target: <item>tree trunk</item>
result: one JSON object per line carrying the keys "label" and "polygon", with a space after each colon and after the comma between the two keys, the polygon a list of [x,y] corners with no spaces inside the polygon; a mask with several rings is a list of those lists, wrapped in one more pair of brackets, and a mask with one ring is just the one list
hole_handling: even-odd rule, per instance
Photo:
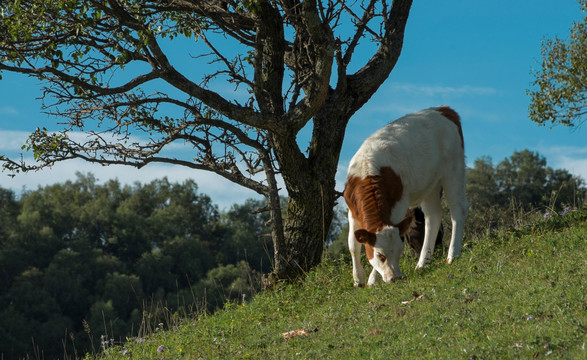
{"label": "tree trunk", "polygon": [[297,278],[321,262],[325,239],[333,216],[334,198],[333,186],[329,190],[317,180],[308,181],[303,178],[302,182],[308,185],[304,190],[294,195],[290,194],[287,211],[287,215],[284,224],[284,237],[275,239],[275,267],[273,273],[266,275],[264,279],[265,286],[272,286],[276,280],[289,280]]}
{"label": "tree trunk", "polygon": [[[312,117],[314,128],[307,156],[300,150],[296,141],[297,130],[294,122],[283,132],[271,133],[271,146],[274,152],[288,192],[289,202],[281,239],[274,237],[275,251],[275,270],[265,278],[265,285],[272,285],[277,280],[296,278],[320,263],[324,247],[324,241],[332,220],[335,202],[337,197],[335,189],[335,177],[342,145],[347,124],[351,116],[366,103],[387,77],[395,65],[401,52],[405,27],[412,1],[408,0],[393,1],[389,17],[386,21],[384,40],[376,53],[363,68],[351,75],[347,75],[346,68],[349,59],[342,57],[337,58],[338,77],[336,87],[328,90],[323,101],[316,101],[312,104],[321,104],[319,110]],[[325,49],[325,43],[315,48]],[[334,40],[332,36],[324,38]],[[310,86],[306,91],[312,92]]]}
{"label": "tree trunk", "polygon": [[327,196],[324,186],[316,181],[311,188],[306,188],[304,192],[295,198],[290,197],[287,212],[287,220],[285,224],[285,239],[287,252],[284,256],[284,261],[281,269],[278,269],[280,277],[296,277],[317,265],[321,262],[324,244],[333,215],[333,201],[332,196]]}
{"label": "tree trunk", "polygon": [[331,91],[328,100],[314,119],[314,127],[307,157],[299,150],[294,136],[273,139],[273,145],[289,195],[287,215],[284,221],[284,236],[281,243],[275,242],[275,268],[272,274],[265,275],[265,286],[271,286],[278,280],[294,279],[307,272],[321,262],[325,241],[333,217],[335,203],[337,196],[335,189],[335,178],[346,125],[353,111],[336,104],[345,104],[340,95]]}

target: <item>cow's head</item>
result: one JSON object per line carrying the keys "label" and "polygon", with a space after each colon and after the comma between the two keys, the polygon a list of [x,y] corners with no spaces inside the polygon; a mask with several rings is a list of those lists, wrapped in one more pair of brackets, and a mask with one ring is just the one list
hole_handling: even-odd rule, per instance
{"label": "cow's head", "polygon": [[403,277],[399,268],[399,260],[402,254],[404,246],[400,237],[400,233],[398,227],[386,226],[375,234],[363,229],[355,230],[355,236],[357,240],[365,246],[367,258],[373,267],[382,277],[384,282],[388,283],[394,280]]}
{"label": "cow's head", "polygon": [[408,217],[396,224],[391,221],[391,212],[402,196],[403,188],[400,177],[390,168],[386,167],[381,169],[379,174],[361,178],[349,176],[344,192],[344,196],[354,219],[358,225],[358,229],[354,233],[356,240],[365,246],[367,258],[373,267],[383,278],[386,283],[402,277],[399,267],[399,260],[403,251],[403,243],[400,236],[408,230],[413,218]]}

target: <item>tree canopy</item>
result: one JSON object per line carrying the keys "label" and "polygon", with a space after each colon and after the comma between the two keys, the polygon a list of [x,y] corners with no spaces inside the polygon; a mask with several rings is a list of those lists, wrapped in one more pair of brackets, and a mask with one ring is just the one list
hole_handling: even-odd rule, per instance
{"label": "tree canopy", "polygon": [[271,270],[272,243],[267,236],[269,229],[264,225],[268,218],[266,213],[251,213],[265,204],[255,199],[234,206],[225,212],[220,212],[207,195],[200,194],[193,180],[174,185],[165,179],[126,187],[113,180],[100,185],[93,176],[80,174],[76,180],[28,191],[17,198],[10,190],[0,189],[0,341],[0,356],[8,359],[33,357],[31,337],[47,359],[73,355],[74,350],[81,354],[97,352],[102,339],[119,341],[128,337],[139,336],[146,326],[156,327],[172,314],[186,316],[215,310],[228,301],[241,301],[260,290],[261,273]]}
{"label": "tree canopy", "polygon": [[[36,163],[26,163],[19,159],[0,158],[5,169],[18,172],[51,165],[58,161],[77,158],[106,165],[119,164],[141,167],[154,162],[168,163],[213,172],[266,197],[270,213],[274,251],[275,278],[292,278],[319,263],[337,195],[334,178],[347,123],[351,116],[366,103],[391,72],[401,52],[411,0],[372,0],[350,1],[280,0],[143,1],[15,0],[3,3],[0,19],[0,71],[18,73],[40,79],[43,84],[44,109],[63,125],[39,126],[29,138],[25,148],[34,154]],[[276,177],[283,177],[288,199],[286,217],[282,217],[279,190]],[[307,150],[296,142],[298,132],[309,123],[313,129]],[[172,149],[179,145],[185,150],[178,153]]]}
{"label": "tree canopy", "polygon": [[528,150],[516,151],[509,157],[496,164],[487,156],[476,159],[473,167],[468,169],[467,195],[471,206],[466,227],[468,232],[482,234],[489,230],[502,226],[517,226],[516,219],[525,217],[524,213],[537,212],[541,214],[563,214],[575,208],[580,208],[587,203],[587,191],[585,180],[564,169],[555,169],[547,165],[546,158],[538,153]]}
{"label": "tree canopy", "polygon": [[[533,89],[528,91],[531,98],[531,103],[529,107],[530,120],[542,125],[549,123],[553,125],[560,124],[566,126],[573,126],[582,124],[586,120],[587,110],[587,16],[580,21],[576,22],[572,25],[568,39],[553,38],[545,40],[542,46],[542,62],[541,69],[535,72],[534,76]],[[582,12],[587,12],[587,0],[579,0]]]}

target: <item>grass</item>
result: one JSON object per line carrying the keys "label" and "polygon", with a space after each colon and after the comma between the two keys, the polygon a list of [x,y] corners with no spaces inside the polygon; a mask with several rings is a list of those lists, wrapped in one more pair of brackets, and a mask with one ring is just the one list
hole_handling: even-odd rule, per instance
{"label": "grass", "polygon": [[[131,339],[125,344],[108,348],[94,358],[117,359],[347,359],[414,358],[476,359],[539,358],[543,357],[569,359],[587,358],[587,213],[574,212],[565,216],[548,219],[514,230],[499,232],[468,242],[461,258],[451,265],[444,264],[444,254],[435,253],[435,261],[423,271],[415,271],[416,259],[404,255],[401,265],[405,279],[389,284],[379,284],[370,288],[352,288],[352,270],[348,256],[327,260],[298,283],[280,286],[276,289],[262,293],[246,304],[230,304],[216,314],[178,321],[172,330],[155,332],[146,338]],[[309,333],[284,340],[283,333],[305,328]]]}

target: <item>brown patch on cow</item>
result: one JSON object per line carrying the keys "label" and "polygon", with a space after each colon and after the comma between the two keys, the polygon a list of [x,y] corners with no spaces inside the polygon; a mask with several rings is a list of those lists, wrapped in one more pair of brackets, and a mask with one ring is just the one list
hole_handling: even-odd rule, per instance
{"label": "brown patch on cow", "polygon": [[365,244],[370,244],[368,245],[374,246],[376,241],[376,235],[364,229],[360,229],[355,231],[355,237],[358,242]]}
{"label": "brown patch on cow", "polygon": [[403,194],[403,185],[400,178],[391,167],[382,167],[379,175],[370,175],[362,179],[354,176],[350,176],[347,181],[343,195],[348,206],[354,218],[359,224],[361,229],[365,229],[369,232],[374,234],[378,232],[386,226],[392,225],[390,219],[392,209]]}
{"label": "brown patch on cow", "polygon": [[451,108],[447,106],[441,106],[436,108],[436,110],[442,114],[445,117],[456,125],[460,136],[463,149],[464,149],[464,140],[461,123],[460,117],[456,111],[455,111]]}
{"label": "brown patch on cow", "polygon": [[365,243],[365,248],[366,256],[368,260],[372,260],[374,257],[374,248],[372,245]]}
{"label": "brown patch on cow", "polygon": [[355,239],[360,243],[364,244],[366,253],[368,260],[371,260],[374,256],[374,248],[376,241],[376,235],[364,229],[360,229],[355,232]]}

